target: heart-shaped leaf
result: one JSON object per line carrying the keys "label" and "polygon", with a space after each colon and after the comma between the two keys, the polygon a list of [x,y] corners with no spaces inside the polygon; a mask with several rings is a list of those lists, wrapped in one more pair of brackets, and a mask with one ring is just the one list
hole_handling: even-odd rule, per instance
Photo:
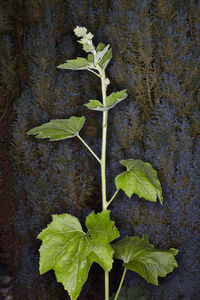
{"label": "heart-shaped leaf", "polygon": [[57,215],[53,215],[53,220],[37,237],[42,240],[42,244],[40,248],[40,273],[42,274],[52,269],[54,270],[58,282],[61,282],[70,295],[71,300],[76,300],[80,294],[83,284],[86,282],[89,270],[93,262],[97,262],[105,271],[110,271],[112,267],[114,250],[109,243],[120,236],[117,229],[114,225],[114,222],[110,220],[110,211],[107,210],[97,214],[91,213],[86,219],[87,234],[84,232],[78,219],[68,214]]}
{"label": "heart-shaped leaf", "polygon": [[71,60],[67,60],[66,63],[58,65],[57,68],[62,69],[78,70],[82,70],[92,68],[94,66],[92,62],[88,61],[86,58],[78,57],[75,59]]}
{"label": "heart-shaped leaf", "polygon": [[77,135],[83,126],[85,121],[85,117],[75,117],[73,116],[68,119],[58,119],[52,120],[49,122],[36,127],[32,129],[27,132],[28,135],[36,135],[36,138],[49,138],[51,142],[52,141],[63,140],[61,139],[71,138]]}
{"label": "heart-shaped leaf", "polygon": [[148,235],[143,235],[142,238],[137,237],[126,237],[118,242],[112,245],[112,246],[115,251],[114,257],[123,261],[123,266],[127,269],[131,270],[137,273],[141,276],[148,282],[153,284],[158,285],[158,276],[165,277],[168,273],[172,272],[175,267],[178,267],[177,263],[174,257],[178,252],[178,250],[172,248],[169,250],[162,250],[156,249],[153,245],[149,243]]}
{"label": "heart-shaped leaf", "polygon": [[133,193],[137,194],[138,196],[150,201],[156,202],[157,195],[162,205],[163,201],[162,193],[161,189],[161,185],[157,177],[157,173],[152,167],[149,163],[139,160],[130,159],[126,160],[121,160],[120,163],[127,168],[127,171],[120,174],[115,178],[115,183],[118,190],[122,189],[130,199]]}

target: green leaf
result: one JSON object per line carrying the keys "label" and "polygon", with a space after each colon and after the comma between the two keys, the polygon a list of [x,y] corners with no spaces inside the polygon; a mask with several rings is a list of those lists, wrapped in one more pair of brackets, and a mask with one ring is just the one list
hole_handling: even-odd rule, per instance
{"label": "green leaf", "polygon": [[93,63],[94,62],[94,58],[93,54],[88,54],[87,59],[89,60],[87,61]]}
{"label": "green leaf", "polygon": [[109,271],[112,269],[113,257],[113,252],[114,254],[113,248],[108,244],[119,237],[119,233],[117,229],[114,225],[114,222],[110,220],[110,211],[107,210],[97,214],[92,213],[87,217],[86,222],[86,226],[88,230],[88,235],[91,236],[92,255],[93,259],[92,260],[98,263],[104,270]]}
{"label": "green leaf", "polygon": [[110,271],[112,267],[114,249],[108,244],[119,236],[118,230],[110,219],[110,211],[103,211],[97,214],[91,213],[86,219],[87,233],[83,232],[81,225],[78,219],[68,214],[57,215],[53,215],[53,220],[37,237],[42,240],[42,244],[40,248],[40,273],[42,274],[52,269],[54,270],[58,282],[61,282],[70,295],[71,300],[76,300],[80,293],[83,285],[87,279],[89,270],[93,262],[96,262],[101,265],[104,270]]}
{"label": "green leaf", "polygon": [[105,44],[103,43],[99,43],[96,48],[96,52],[100,52],[101,51],[105,48]]}
{"label": "green leaf", "polygon": [[101,111],[105,111],[110,109],[120,102],[120,101],[124,100],[127,96],[126,90],[122,90],[122,91],[110,94],[106,99],[106,106],[102,106],[104,105],[98,100],[89,100],[89,103],[85,104],[85,106],[92,110]]}
{"label": "green leaf", "polygon": [[99,62],[99,66],[104,70],[105,70],[112,57],[112,48],[110,48],[103,57],[101,61]]}
{"label": "green leaf", "polygon": [[57,66],[57,68],[62,69],[79,70],[82,70],[91,68],[93,65],[93,63],[89,62],[86,58],[78,57],[75,59],[71,60],[67,60],[66,63],[62,64]]}
{"label": "green leaf", "polygon": [[152,167],[149,163],[144,162],[140,160],[129,159],[127,160],[121,160],[120,163],[127,168],[127,171],[120,174],[115,178],[115,183],[118,190],[122,189],[130,199],[133,193],[137,194],[138,196],[150,201],[156,202],[158,195],[161,205],[163,202],[162,192],[161,189],[161,185],[157,177],[157,173]]}
{"label": "green leaf", "polygon": [[[120,293],[117,299],[118,300],[147,300],[147,299],[144,295],[143,297],[143,292],[142,288],[138,286],[134,286],[128,287],[129,286],[125,286],[121,288]],[[111,298],[110,300],[114,300],[115,296],[115,293]]]}
{"label": "green leaf", "polygon": [[107,52],[110,46],[111,45],[108,45],[103,48],[105,49],[101,49],[103,50],[97,52],[96,57],[98,62],[101,61],[104,56]]}
{"label": "green leaf", "polygon": [[28,135],[36,135],[36,138],[40,138],[44,139],[45,138],[49,138],[51,142],[52,141],[63,140],[61,139],[71,138],[78,135],[79,132],[83,126],[85,121],[85,117],[75,117],[73,116],[68,119],[58,119],[52,120],[49,122],[36,127],[32,129],[27,132]]}
{"label": "green leaf", "polygon": [[169,250],[162,250],[156,249],[153,245],[149,243],[148,235],[143,235],[142,238],[137,237],[126,237],[118,242],[112,245],[112,246],[115,251],[114,257],[123,261],[123,265],[126,269],[131,270],[137,273],[141,276],[148,282],[153,284],[158,285],[158,276],[165,277],[168,273],[172,272],[175,267],[178,267],[177,263],[174,257],[178,252],[178,250],[172,248]]}
{"label": "green leaf", "polygon": [[127,89],[120,91],[110,94],[107,98],[106,96],[106,106],[107,108],[111,108],[113,107],[120,102],[126,98],[127,98],[128,94],[127,96],[126,90]]}
{"label": "green leaf", "polygon": [[89,100],[89,103],[85,104],[84,105],[90,109],[92,110],[101,111],[107,110],[108,109],[104,108],[103,104],[98,100]]}

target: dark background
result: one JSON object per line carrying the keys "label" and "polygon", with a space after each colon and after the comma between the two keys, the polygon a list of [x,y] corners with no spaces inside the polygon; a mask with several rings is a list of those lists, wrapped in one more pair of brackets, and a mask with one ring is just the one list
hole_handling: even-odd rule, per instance
{"label": "dark background", "polygon": [[[180,249],[177,258],[179,268],[165,278],[159,280],[159,287],[148,284],[135,273],[127,273],[125,284],[131,286],[140,285],[148,299],[163,300],[199,300],[200,290],[200,234],[199,219],[200,197],[199,192],[200,176],[199,165],[200,147],[199,73],[200,67],[199,45],[200,33],[200,2],[196,0],[122,0],[99,1],[89,0],[0,0],[0,68],[1,88],[0,117],[1,127],[0,140],[1,162],[0,173],[1,177],[0,228],[1,237],[0,256],[0,278],[7,276],[12,279],[11,286],[2,286],[9,290],[14,300],[60,300],[69,298],[61,285],[56,283],[53,271],[41,276],[38,270],[39,250],[40,242],[35,237],[51,220],[51,214],[67,212],[79,217],[82,223],[92,210],[101,211],[101,188],[98,164],[83,145],[76,139],[51,143],[46,140],[37,140],[26,135],[27,130],[55,118],[67,118],[73,115],[79,116],[85,115],[88,121],[80,133],[96,153],[100,155],[101,135],[101,114],[90,111],[82,105],[90,99],[99,99],[101,95],[100,82],[93,74],[85,71],[69,71],[59,70],[55,67],[67,60],[84,54],[73,33],[74,26],[84,26],[95,35],[95,43],[102,42],[111,44],[113,51],[113,58],[107,69],[107,74],[111,82],[107,93],[127,88],[129,97],[110,111],[107,159],[107,179],[108,199],[115,192],[114,177],[123,170],[118,160],[130,158],[142,159],[151,163],[158,173],[162,186],[164,197],[164,205],[152,203],[136,197],[129,199],[120,191],[111,207],[112,217],[123,236],[148,234],[155,246],[165,250],[171,247]],[[80,299],[103,299],[103,271],[95,264],[91,270],[88,281],[81,294]],[[116,291],[122,271],[121,264],[117,261],[111,274],[111,292]]]}

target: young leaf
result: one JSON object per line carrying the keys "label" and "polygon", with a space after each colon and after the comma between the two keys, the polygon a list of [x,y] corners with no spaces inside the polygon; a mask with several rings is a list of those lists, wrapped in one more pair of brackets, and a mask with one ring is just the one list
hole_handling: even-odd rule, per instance
{"label": "young leaf", "polygon": [[94,58],[93,54],[89,53],[91,54],[88,54],[87,58],[88,62],[94,63],[92,62],[94,62]]}
{"label": "young leaf", "polygon": [[112,57],[112,48],[110,48],[103,57],[99,63],[99,66],[104,70],[105,70]]}
{"label": "young leaf", "polygon": [[100,52],[101,51],[105,48],[105,44],[103,43],[99,43],[96,48],[96,52]]}
{"label": "young leaf", "polygon": [[120,163],[127,168],[127,171],[120,174],[115,178],[115,183],[118,190],[122,189],[130,199],[133,193],[137,194],[138,196],[150,201],[156,202],[158,195],[161,205],[163,202],[162,192],[161,189],[161,185],[157,177],[157,173],[152,167],[149,163],[144,162],[140,160],[129,159],[127,160],[121,160]]}
{"label": "young leaf", "polygon": [[178,250],[172,248],[169,250],[162,250],[156,249],[153,245],[149,243],[148,235],[143,235],[142,238],[137,237],[126,237],[118,242],[112,245],[112,246],[115,251],[114,257],[123,261],[123,266],[127,269],[131,270],[137,273],[145,279],[146,281],[155,285],[158,285],[158,276],[165,277],[168,273],[172,272],[175,267],[178,267],[177,263],[174,257],[178,252]]}
{"label": "young leaf", "polygon": [[127,96],[126,90],[126,89],[124,90],[110,94],[107,98],[106,96],[106,106],[107,108],[111,108],[113,107],[120,102],[126,98],[127,98],[128,94]]}
{"label": "young leaf", "polygon": [[106,106],[103,106],[103,105],[100,101],[96,100],[89,100],[89,103],[85,104],[89,109],[99,111],[103,111],[111,109],[113,107],[121,101],[125,99],[127,96],[126,90],[122,90],[122,91],[110,94],[106,99]]}
{"label": "young leaf", "polygon": [[71,60],[67,60],[66,63],[58,65],[57,68],[62,69],[78,70],[82,70],[91,68],[93,67],[93,63],[88,61],[86,58],[78,57],[75,59]]}
{"label": "young leaf", "polygon": [[40,248],[40,273],[42,274],[52,269],[54,270],[58,282],[61,282],[70,295],[71,300],[76,300],[80,293],[83,285],[87,279],[89,270],[93,262],[96,262],[101,265],[104,270],[109,271],[111,270],[113,261],[113,248],[108,244],[115,239],[118,238],[119,234],[117,229],[114,224],[110,219],[110,211],[104,211],[97,214],[91,213],[86,219],[87,233],[83,232],[81,225],[78,219],[68,214],[57,215],[53,215],[53,220],[37,237],[42,240],[42,244]]}
{"label": "young leaf", "polygon": [[28,135],[36,135],[36,138],[49,138],[51,142],[52,141],[63,140],[61,139],[71,138],[77,135],[83,126],[85,121],[85,117],[75,117],[73,116],[68,119],[58,119],[52,120],[49,122],[36,127],[32,129],[27,132]]}
{"label": "young leaf", "polygon": [[103,104],[98,100],[89,100],[89,103],[85,104],[84,105],[90,109],[92,110],[101,111],[107,110],[108,109],[104,108]]}
{"label": "young leaf", "polygon": [[110,46],[111,45],[107,45],[108,46],[104,47],[104,49],[101,49],[103,50],[97,52],[96,57],[98,62],[101,61],[104,56],[107,52]]}

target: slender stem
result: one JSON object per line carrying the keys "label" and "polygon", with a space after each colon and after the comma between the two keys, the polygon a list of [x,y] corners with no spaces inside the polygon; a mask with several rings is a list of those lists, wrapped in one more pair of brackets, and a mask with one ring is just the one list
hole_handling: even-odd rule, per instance
{"label": "slender stem", "polygon": [[[106,193],[106,148],[107,130],[107,125],[108,111],[103,111],[102,133],[102,143],[101,162],[101,170],[102,188],[102,204],[103,210],[106,210],[107,208]],[[105,75],[105,71],[103,70],[97,65],[97,66],[101,79],[102,96],[103,104],[105,107],[106,99],[106,85],[105,81],[106,77]]]}
{"label": "slender stem", "polygon": [[78,134],[77,136],[81,141],[93,155],[98,161],[101,165],[101,161],[89,146]]}
{"label": "slender stem", "polygon": [[101,165],[101,169],[102,187],[102,202],[103,210],[105,210],[107,209],[106,190],[106,145],[107,127],[107,115],[108,111],[103,111],[103,116],[102,133],[102,150]]}
{"label": "slender stem", "polygon": [[109,272],[105,271],[105,300],[109,300]]}
{"label": "slender stem", "polygon": [[[101,165],[101,169],[102,187],[102,202],[103,210],[107,210],[106,190],[106,145],[107,127],[107,121],[108,111],[103,111],[103,115],[102,134],[102,150]],[[109,272],[105,271],[105,300],[109,300]]]}
{"label": "slender stem", "polygon": [[117,190],[114,194],[110,200],[110,201],[107,202],[107,208],[109,206],[117,194],[119,190]]}
{"label": "slender stem", "polygon": [[[107,129],[107,125],[108,111],[103,111],[102,133],[102,143],[101,162],[101,171],[102,191],[102,204],[103,210],[107,210],[106,190],[106,149]],[[100,68],[98,65],[96,66],[99,72],[101,80],[102,96],[103,103],[104,107],[106,103],[106,85],[105,78],[106,80],[105,71]],[[105,300],[109,300],[109,272],[105,271]]]}
{"label": "slender stem", "polygon": [[119,287],[115,296],[114,300],[117,300],[118,297],[123,283],[126,273],[127,269],[125,267],[124,270],[119,286]]}

